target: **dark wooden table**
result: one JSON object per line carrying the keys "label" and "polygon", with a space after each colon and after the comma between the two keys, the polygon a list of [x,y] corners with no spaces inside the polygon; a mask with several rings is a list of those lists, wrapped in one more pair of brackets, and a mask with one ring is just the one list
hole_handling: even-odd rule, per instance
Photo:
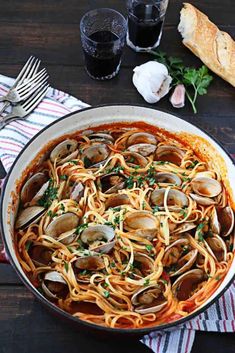
{"label": "dark wooden table", "polygon": [[[93,105],[108,103],[145,103],[136,91],[131,82],[133,67],[151,58],[143,54],[137,54],[126,48],[120,75],[108,82],[96,82],[89,78],[84,70],[79,34],[79,24],[82,14],[91,8],[102,7],[111,7],[125,13],[125,1],[114,0],[0,0],[0,70],[2,74],[14,76],[29,55],[33,54],[41,58],[49,72],[52,85],[70,93]],[[21,283],[16,275],[9,265],[0,265],[0,353],[25,353],[32,352],[55,353],[65,352],[74,353],[111,352],[125,353],[129,352],[143,353],[150,350],[138,342],[125,343],[120,341],[110,343],[93,337],[89,338],[68,326],[48,313],[33,297]],[[184,109],[175,110],[171,107],[167,98],[162,99],[160,103],[153,107],[167,110],[179,115],[186,120],[204,128],[220,141],[230,153],[235,152],[235,91],[230,85],[216,77],[206,96],[201,97],[198,101],[198,115],[194,116],[188,104]],[[186,64],[201,64],[189,51],[182,46],[180,37],[176,29],[179,19],[179,11],[182,5],[182,0],[170,0],[162,41],[161,49],[174,56],[180,56],[184,59]],[[228,31],[235,39],[235,0],[196,0],[192,2],[206,13],[222,29]],[[193,353],[210,351],[214,353],[235,353],[235,338],[234,334],[198,333],[193,348]]]}

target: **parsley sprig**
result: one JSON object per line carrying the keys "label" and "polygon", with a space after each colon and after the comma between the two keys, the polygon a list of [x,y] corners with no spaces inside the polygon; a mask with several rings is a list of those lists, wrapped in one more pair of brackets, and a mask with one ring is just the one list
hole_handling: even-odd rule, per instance
{"label": "parsley sprig", "polygon": [[214,78],[208,73],[208,68],[204,65],[197,69],[192,67],[186,67],[183,62],[181,58],[175,57],[168,57],[167,54],[161,51],[150,51],[155,56],[155,60],[163,64],[167,67],[169,73],[173,80],[172,83],[173,86],[180,84],[184,84],[185,88],[186,95],[192,107],[194,113],[197,114],[196,101],[199,95],[203,95],[207,93],[207,89]]}

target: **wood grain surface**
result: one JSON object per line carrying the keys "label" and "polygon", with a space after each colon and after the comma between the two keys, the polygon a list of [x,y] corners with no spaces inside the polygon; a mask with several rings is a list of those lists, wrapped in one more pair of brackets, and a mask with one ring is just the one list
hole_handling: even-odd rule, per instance
{"label": "wood grain surface", "polygon": [[[125,49],[121,70],[118,76],[111,81],[103,82],[95,81],[88,77],[83,66],[83,59],[80,42],[79,23],[82,15],[90,9],[100,7],[110,7],[125,13],[125,0],[0,0],[0,72],[6,75],[15,76],[29,55],[33,54],[41,58],[50,75],[50,82],[54,87],[68,92],[92,105],[111,103],[121,103],[146,104],[132,85],[132,71],[135,66],[152,59],[150,55],[142,54],[137,54],[128,48]],[[66,325],[56,318],[37,302],[29,291],[23,286],[11,267],[7,264],[0,264],[0,353],[27,353],[31,352],[56,353],[64,352],[75,353],[91,353],[95,350],[104,353],[112,351],[112,353],[142,353],[151,351],[138,341],[113,343],[94,337],[89,337]],[[230,153],[235,152],[235,90],[228,84],[216,76],[207,95],[198,98],[198,114],[194,116],[189,105],[180,110],[172,109],[168,96],[152,107],[169,111],[201,127],[218,139]],[[183,46],[177,28],[182,0],[170,0],[160,49],[166,51],[169,55],[182,57],[186,64],[199,66],[201,62]],[[203,11],[222,29],[228,32],[235,38],[235,0],[196,0],[191,2]],[[200,353],[208,351],[215,353],[235,353],[235,334],[197,333],[192,353]]]}

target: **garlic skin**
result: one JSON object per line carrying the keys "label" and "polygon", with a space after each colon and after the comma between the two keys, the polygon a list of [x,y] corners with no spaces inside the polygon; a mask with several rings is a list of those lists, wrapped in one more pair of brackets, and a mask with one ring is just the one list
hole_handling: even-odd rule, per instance
{"label": "garlic skin", "polygon": [[166,66],[162,64],[155,61],[150,61],[134,68],[133,81],[134,86],[136,87],[138,91],[143,97],[145,101],[152,104],[157,102],[169,92],[172,79],[168,72]]}

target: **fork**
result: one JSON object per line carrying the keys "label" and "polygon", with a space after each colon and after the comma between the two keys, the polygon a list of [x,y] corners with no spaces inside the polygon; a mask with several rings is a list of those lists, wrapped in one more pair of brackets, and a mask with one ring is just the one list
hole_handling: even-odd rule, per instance
{"label": "fork", "polygon": [[[38,59],[33,56],[30,56],[18,75],[12,87],[9,91],[8,93],[19,85],[26,80],[31,79],[37,72],[41,62],[42,61]],[[0,112],[0,116],[4,111],[10,104],[9,102],[6,102],[3,106]]]}
{"label": "fork", "polygon": [[22,103],[12,107],[12,112],[3,117],[0,117],[0,129],[1,129],[11,122],[18,119],[24,119],[29,113],[33,111],[44,97],[46,95],[49,85],[49,84],[45,85],[45,84],[36,91]]}
{"label": "fork", "polygon": [[14,88],[11,88],[5,96],[0,97],[0,102],[5,101],[7,101],[14,104],[26,99],[28,97],[35,91],[43,84],[47,81],[48,77],[49,77],[46,72],[46,69],[43,69],[40,71],[34,76],[30,79],[18,85]]}

